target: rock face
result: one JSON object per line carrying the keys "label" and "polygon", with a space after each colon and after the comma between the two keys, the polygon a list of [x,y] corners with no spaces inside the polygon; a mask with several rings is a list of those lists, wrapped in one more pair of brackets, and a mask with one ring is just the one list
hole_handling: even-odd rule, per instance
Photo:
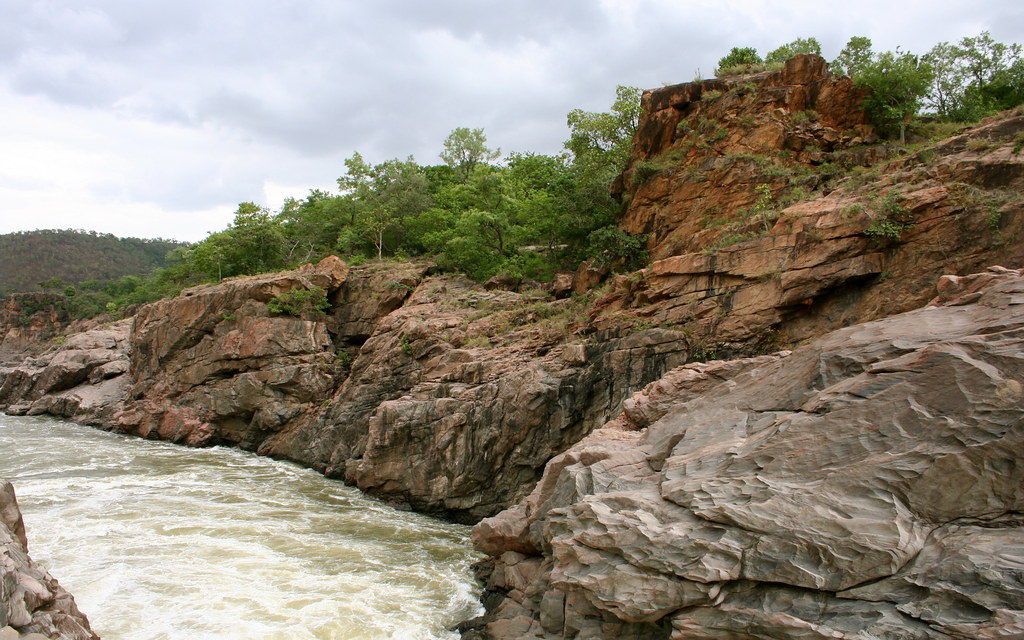
{"label": "rock face", "polygon": [[0,298],[0,365],[20,362],[27,354],[35,352],[39,344],[56,335],[63,324],[67,322],[68,316],[63,303],[64,297],[58,294],[38,293],[20,293]]}
{"label": "rock face", "polygon": [[976,278],[944,278],[934,306],[837,331],[790,353],[742,361],[684,366],[630,401],[623,416],[551,461],[540,484],[525,501],[474,528],[475,544],[491,556],[482,570],[490,591],[490,616],[464,637],[515,638],[601,637],[694,639],[701,638],[1009,638],[1024,634],[1024,528],[1021,460],[1024,455],[1024,279],[1021,272],[998,270]]}
{"label": "rock face", "polygon": [[334,293],[345,280],[349,268],[337,258],[332,258],[290,272],[245,278],[189,289],[179,296],[144,306],[136,315],[131,337],[130,398],[116,419],[120,431],[196,446],[227,444],[255,450],[271,434],[312,409],[332,388],[333,350],[323,314],[305,313],[298,307],[292,313],[273,313],[267,304],[301,292],[323,296]]}
{"label": "rock face", "polygon": [[133,320],[127,319],[69,336],[61,345],[46,353],[25,359],[19,366],[0,368],[0,410],[16,415],[30,415],[49,414],[67,418],[80,423],[104,426],[111,424],[115,412],[124,398],[127,386],[129,332]]}
{"label": "rock face", "polygon": [[499,290],[488,291],[463,278],[446,276],[422,280],[401,307],[379,318],[371,335],[359,346],[349,371],[318,417],[280,432],[259,448],[261,453],[297,460],[397,504],[464,522],[474,522],[503,508],[528,493],[545,462],[613,415],[630,391],[690,357],[679,333],[655,329],[620,339],[611,334],[586,342],[574,333],[583,325],[580,300],[549,301],[548,296]]}
{"label": "rock face", "polygon": [[25,529],[12,486],[5,480],[0,479],[0,637],[51,638],[65,640],[100,640],[91,630],[86,616],[79,611],[72,596],[50,575],[34,563],[28,555],[28,547]]}
{"label": "rock face", "polygon": [[886,150],[852,153],[845,150],[875,141],[860,105],[864,95],[853,87],[851,79],[828,74],[826,62],[818,56],[800,55],[789,60],[783,70],[743,77],[707,80],[665,87],[645,93],[631,162],[623,176],[621,188],[628,205],[622,224],[628,232],[649,234],[652,257],[659,259],[706,247],[707,229],[733,217],[738,210],[754,206],[765,193],[776,196],[790,190],[790,174],[808,177],[807,168],[837,160],[858,164],[875,161]]}
{"label": "rock face", "polygon": [[[830,146],[821,140],[813,157],[794,152],[781,161],[777,154],[794,146],[785,135],[781,146],[741,153],[736,145],[762,145],[740,135],[744,116],[768,128],[792,120],[793,106],[765,112],[764,100],[776,95],[786,104],[817,87],[846,95],[842,80],[823,75],[776,87],[795,68],[806,70],[809,57],[797,57],[781,72],[752,77],[750,85],[768,83],[753,90],[740,80],[716,98],[676,104],[663,95],[693,95],[694,89],[665,88],[649,95],[633,164],[626,176],[636,175],[647,153],[664,153],[655,125],[670,127],[674,120],[661,112],[714,114],[727,136],[707,147],[688,147],[687,136],[665,143],[667,149],[690,149],[646,181],[631,185],[623,224],[634,231],[649,233],[654,260],[649,269],[617,279],[604,299],[596,302],[595,327],[613,327],[621,316],[684,330],[709,353],[733,353],[791,345],[841,327],[916,308],[927,302],[934,280],[944,273],[975,273],[993,264],[1024,265],[1024,246],[1016,240],[1024,233],[1024,158],[1017,141],[1024,132],[1024,115],[1004,114],[962,134],[868,169],[843,160],[844,137]],[[792,125],[828,137],[832,128],[849,125],[819,107],[817,122]]]}

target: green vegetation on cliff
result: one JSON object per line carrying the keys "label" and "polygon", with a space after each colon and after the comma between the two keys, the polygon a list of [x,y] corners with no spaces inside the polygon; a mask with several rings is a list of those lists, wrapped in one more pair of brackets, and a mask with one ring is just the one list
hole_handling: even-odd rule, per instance
{"label": "green vegetation on cliff", "polygon": [[[563,154],[510,153],[501,160],[500,150],[489,148],[483,129],[456,128],[443,142],[439,157],[445,164],[421,165],[411,157],[370,164],[358,151],[345,161],[345,172],[338,180],[338,194],[313,189],[304,200],[288,199],[276,214],[249,201],[239,205],[233,224],[196,245],[176,252],[177,262],[164,275],[175,282],[190,283],[289,267],[336,253],[355,263],[368,259],[423,256],[435,260],[442,268],[462,272],[480,281],[501,273],[514,278],[549,279],[557,269],[572,269],[584,258],[613,256],[626,262],[642,251],[642,241],[629,240],[620,247],[613,226],[620,205],[610,196],[609,186],[627,163],[640,112],[640,90],[619,86],[610,111],[598,113],[575,109],[566,116],[571,133]],[[621,255],[628,247],[641,247],[628,255]],[[610,238],[617,247],[607,247]]]}
{"label": "green vegetation on cliff", "polygon": [[[65,296],[70,314],[82,318],[171,295],[186,286],[236,276],[278,270],[337,254],[354,264],[373,259],[422,257],[481,281],[500,275],[513,279],[545,280],[590,258],[620,270],[637,269],[647,261],[647,236],[628,234],[615,224],[624,206],[611,196],[624,190],[611,188],[630,159],[641,110],[639,89],[620,86],[608,112],[571,111],[567,116],[569,135],[562,154],[503,153],[489,146],[483,129],[455,128],[439,147],[440,164],[420,164],[412,156],[371,163],[357,152],[345,161],[336,192],[313,190],[303,199],[288,198],[278,212],[243,201],[229,226],[194,245],[131,239],[75,232],[32,232],[0,237],[0,292],[42,287]],[[923,56],[901,51],[875,52],[869,38],[853,37],[830,65],[834,72],[850,75],[864,91],[864,107],[881,135],[904,139],[908,128],[921,113],[947,123],[971,121],[1024,102],[1024,60],[1020,45],[995,42],[987,32],[954,44],[940,43]],[[792,55],[822,53],[816,38],[798,38],[761,56],[752,47],[735,47],[718,62],[718,75],[748,74],[781,67]],[[719,121],[680,122],[702,149],[729,133]],[[635,163],[631,180],[640,182],[673,165],[677,159],[668,157]],[[809,168],[827,181],[832,162]],[[792,115],[810,120],[817,117],[811,110]],[[705,89],[705,101],[723,92]],[[736,89],[737,94],[757,85],[748,82]],[[739,126],[753,125],[752,115]],[[170,266],[162,263],[169,249]],[[770,217],[761,210],[764,227]]]}

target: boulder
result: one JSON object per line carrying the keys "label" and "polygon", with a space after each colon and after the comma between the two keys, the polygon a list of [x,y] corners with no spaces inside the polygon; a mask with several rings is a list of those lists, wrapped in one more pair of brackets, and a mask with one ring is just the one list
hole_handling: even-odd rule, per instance
{"label": "boulder", "polygon": [[98,425],[109,425],[124,398],[128,385],[126,374],[129,364],[129,336],[133,321],[129,318],[70,335],[58,346],[38,356],[26,358],[20,365],[0,368],[0,410],[13,414],[51,414],[85,424]]}

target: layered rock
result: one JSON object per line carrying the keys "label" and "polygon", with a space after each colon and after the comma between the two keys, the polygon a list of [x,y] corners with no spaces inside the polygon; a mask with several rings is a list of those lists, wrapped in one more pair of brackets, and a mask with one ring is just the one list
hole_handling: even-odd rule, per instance
{"label": "layered rock", "polygon": [[[595,325],[602,328],[637,319],[686,331],[709,352],[735,352],[795,344],[837,328],[916,308],[927,302],[932,282],[942,273],[972,273],[993,264],[1024,265],[1024,245],[1015,240],[1024,232],[1024,154],[1020,154],[1017,141],[1024,132],[1024,115],[1005,114],[959,135],[873,169],[845,172],[822,168],[801,175],[789,173],[787,180],[826,181],[793,205],[762,191],[763,207],[737,210],[738,198],[758,198],[754,185],[768,186],[774,175],[742,171],[733,155],[727,179],[711,182],[694,178],[690,159],[636,188],[624,223],[642,214],[660,220],[652,229],[652,248],[659,257],[648,269],[616,280],[607,296],[596,304]],[[715,202],[685,195],[694,180],[715,197]],[[660,241],[655,227],[672,231]],[[723,222],[708,217],[709,206]]]}
{"label": "layered rock", "polygon": [[608,637],[641,638],[1014,638],[1024,630],[1024,594],[1019,577],[1024,564],[1024,531],[1021,459],[1024,454],[1024,349],[1024,278],[1020,272],[999,270],[979,278],[944,278],[936,305],[832,333],[794,351],[756,360],[688,366],[634,398],[624,416],[551,461],[535,491],[519,505],[476,526],[473,540],[491,557],[482,571],[490,590],[490,618],[466,637],[515,638]]}
{"label": "layered rock", "polygon": [[864,94],[855,89],[849,78],[831,75],[823,58],[802,54],[789,60],[782,70],[743,77],[705,80],[646,91],[631,161],[624,173],[619,188],[628,205],[621,224],[628,232],[649,234],[652,257],[659,259],[707,247],[708,229],[736,219],[738,210],[753,207],[765,194],[777,197],[790,190],[790,175],[809,177],[805,169],[840,158],[852,164],[869,163],[887,151],[850,152],[846,150],[875,141],[860,105]]}
{"label": "layered rock", "polygon": [[68,315],[65,309],[64,296],[56,294],[40,293],[20,293],[10,295],[0,299],[0,365],[18,363],[28,354],[37,352],[41,345],[58,334],[60,329],[68,322]]}
{"label": "layered rock", "polygon": [[529,491],[545,462],[612,416],[628,393],[690,357],[680,333],[656,329],[621,338],[609,334],[596,341],[575,335],[583,326],[583,301],[567,299],[553,302],[543,294],[487,290],[461,277],[445,276],[424,280],[400,308],[379,319],[371,336],[360,346],[349,373],[316,419],[281,432],[260,448],[260,452],[300,461],[392,502],[459,521],[474,522],[503,508]]}
{"label": "layered rock", "polygon": [[104,426],[111,424],[115,413],[124,399],[128,384],[126,373],[129,367],[128,348],[132,319],[126,319],[80,333],[72,334],[51,350],[38,356],[26,358],[19,366],[0,368],[0,410],[16,415],[30,415],[49,414],[67,418],[79,423]]}
{"label": "layered rock", "polygon": [[274,313],[268,305],[272,302],[292,299],[297,291],[310,298],[334,294],[345,280],[349,268],[335,257],[290,272],[241,278],[214,285],[205,285],[186,290],[180,296],[141,307],[135,318],[131,337],[130,396],[123,411],[116,416],[117,428],[125,432],[197,446],[227,444],[255,450],[267,437],[316,407],[332,388],[333,350],[324,315],[313,309],[292,308],[292,313]]}
{"label": "layered rock", "polygon": [[11,484],[0,478],[0,638],[58,638],[62,640],[99,640],[90,628],[86,616],[79,611],[73,597],[48,573],[32,561],[28,554],[28,544],[23,521]]}

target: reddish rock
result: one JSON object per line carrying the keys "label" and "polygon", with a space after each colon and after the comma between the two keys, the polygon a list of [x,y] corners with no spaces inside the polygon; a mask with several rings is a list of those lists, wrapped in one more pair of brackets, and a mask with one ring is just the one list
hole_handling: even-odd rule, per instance
{"label": "reddish rock", "polygon": [[1022,423],[1024,360],[1024,272],[999,269],[986,274],[942,283],[943,293],[960,292],[946,303],[834,332],[789,353],[741,361],[680,367],[627,402],[625,414],[552,460],[534,491],[521,503],[474,527],[474,544],[491,557],[480,566],[490,614],[473,624],[478,638],[591,637],[672,638],[802,637],[809,628],[820,638],[999,638],[1016,636],[1024,624],[1024,591],[1019,580],[1024,537],[1020,516],[1022,471],[1012,462],[1024,455]]}

